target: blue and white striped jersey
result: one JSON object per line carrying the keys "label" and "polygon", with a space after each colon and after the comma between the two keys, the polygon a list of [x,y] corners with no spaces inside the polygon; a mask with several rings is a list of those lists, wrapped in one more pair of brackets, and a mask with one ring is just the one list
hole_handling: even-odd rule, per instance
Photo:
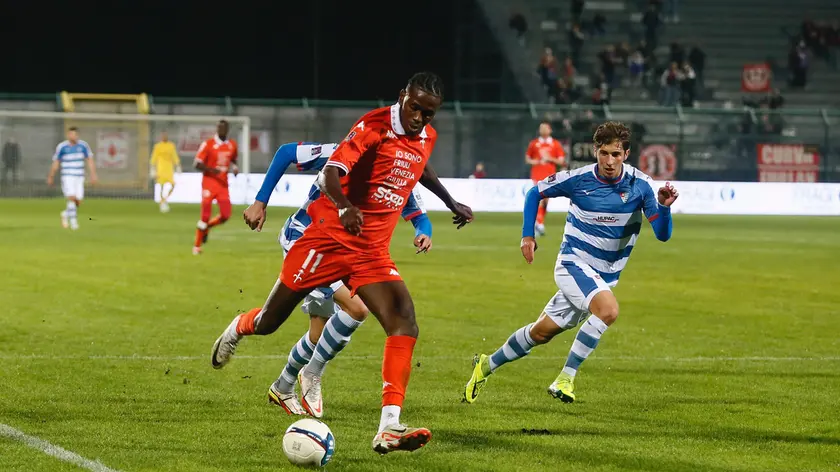
{"label": "blue and white striped jersey", "polygon": [[[302,142],[284,144],[278,149],[266,174],[265,179],[255,200],[267,203],[271,193],[274,189],[288,166],[294,164],[301,171],[322,169],[337,147],[336,143],[323,144]],[[304,231],[312,222],[307,210],[311,203],[320,198],[320,189],[316,182],[311,186],[307,199],[299,209],[289,217],[284,226],[283,231],[287,240],[292,241],[296,240],[302,236]],[[402,211],[402,217],[406,220],[410,220],[418,231],[431,236],[431,224],[426,216],[426,210],[417,192],[412,192]]]}
{"label": "blue and white striped jersey", "polygon": [[[623,175],[614,184],[603,180],[597,173],[597,163],[574,170],[559,172],[538,183],[537,188],[541,197],[566,197],[571,200],[559,256],[561,261],[570,256],[588,264],[610,285],[615,285],[631,254],[641,229],[643,213],[652,224],[657,238],[667,240],[670,235],[670,208],[659,205],[654,184],[651,178],[628,164],[624,164]],[[662,230],[654,223],[661,215],[668,222]]]}
{"label": "blue and white striped jersey", "polygon": [[80,177],[85,177],[85,159],[90,158],[93,156],[90,146],[84,140],[79,140],[74,144],[67,140],[58,144],[52,161],[60,161],[61,177],[69,176]]}

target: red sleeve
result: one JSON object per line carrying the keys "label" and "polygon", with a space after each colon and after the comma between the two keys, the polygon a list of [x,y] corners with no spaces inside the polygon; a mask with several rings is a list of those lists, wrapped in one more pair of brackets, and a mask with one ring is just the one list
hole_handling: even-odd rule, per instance
{"label": "red sleeve", "polygon": [[528,147],[526,151],[526,156],[530,158],[535,159],[540,157],[537,152],[536,147],[536,143],[535,141],[531,141],[528,146]]}
{"label": "red sleeve", "polygon": [[232,146],[233,148],[232,152],[231,161],[232,162],[236,163],[238,158],[238,145],[236,141],[235,140],[231,140]]}
{"label": "red sleeve", "polygon": [[381,129],[380,125],[376,123],[367,123],[360,121],[354,127],[343,141],[339,145],[325,165],[338,167],[345,174],[349,173],[353,167],[367,150],[376,146],[380,141],[381,137],[380,133]]}
{"label": "red sleeve", "polygon": [[195,160],[200,161],[204,163],[206,163],[207,159],[207,152],[208,148],[207,145],[207,141],[203,141],[205,142],[202,142],[195,156]]}
{"label": "red sleeve", "polygon": [[559,158],[564,158],[565,156],[565,152],[562,145],[559,141],[555,140],[554,141],[555,153],[554,157]]}

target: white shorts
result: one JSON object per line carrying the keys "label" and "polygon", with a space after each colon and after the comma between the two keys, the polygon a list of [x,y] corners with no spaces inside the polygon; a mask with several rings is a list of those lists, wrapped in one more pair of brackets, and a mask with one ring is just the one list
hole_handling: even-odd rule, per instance
{"label": "white shorts", "polygon": [[[334,302],[333,296],[336,291],[345,285],[341,280],[333,283],[328,287],[324,287],[316,288],[306,296],[301,307],[302,311],[311,316],[318,316],[324,318],[328,318],[339,311],[340,307]],[[290,229],[289,224],[291,220],[287,220],[282,229],[278,237],[278,241],[283,249],[284,258],[299,237],[302,236],[302,232],[294,228]]]}
{"label": "white shorts", "polygon": [[84,198],[84,186],[85,178],[82,176],[62,176],[61,179],[62,190],[65,197],[68,198],[74,197],[80,201]]}
{"label": "white shorts", "polygon": [[555,268],[555,281],[559,290],[549,301],[543,311],[561,328],[565,330],[573,328],[583,321],[590,314],[589,305],[592,299],[597,293],[610,290],[610,284],[607,284],[595,270],[575,256],[565,254],[559,256]]}

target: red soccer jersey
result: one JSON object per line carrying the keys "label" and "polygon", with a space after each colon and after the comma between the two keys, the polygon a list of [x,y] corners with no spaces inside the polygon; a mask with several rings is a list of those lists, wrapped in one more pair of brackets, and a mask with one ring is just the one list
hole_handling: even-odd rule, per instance
{"label": "red soccer jersey", "polygon": [[217,188],[228,189],[228,169],[231,163],[236,163],[238,155],[238,149],[236,141],[231,139],[221,140],[218,135],[201,143],[197,153],[195,159],[203,163],[209,168],[221,168],[222,172],[215,174],[204,172],[202,182],[202,188]]}
{"label": "red soccer jersey", "polygon": [[526,152],[527,156],[532,159],[540,159],[540,164],[532,165],[531,174],[531,179],[535,181],[542,180],[557,172],[556,164],[543,160],[548,157],[559,159],[565,158],[565,153],[560,142],[551,137],[545,138],[540,137],[531,141]]}
{"label": "red soccer jersey", "polygon": [[363,116],[337,148],[326,165],[338,167],[346,174],[342,179],[342,190],[352,204],[360,209],[363,215],[362,234],[356,237],[346,231],[340,221],[337,206],[324,194],[310,206],[308,211],[313,220],[313,225],[320,228],[345,247],[366,253],[387,252],[394,229],[400,217],[401,211],[424,170],[437,138],[437,132],[428,124],[417,136],[407,136],[399,117],[399,104],[374,110]]}

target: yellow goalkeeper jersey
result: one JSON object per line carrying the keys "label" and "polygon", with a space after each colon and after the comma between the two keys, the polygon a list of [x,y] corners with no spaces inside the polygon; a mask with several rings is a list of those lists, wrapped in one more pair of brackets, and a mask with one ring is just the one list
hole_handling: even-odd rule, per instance
{"label": "yellow goalkeeper jersey", "polygon": [[165,178],[172,178],[175,168],[180,166],[180,160],[176,150],[175,145],[172,141],[161,142],[155,143],[153,150],[150,163],[155,168],[158,179]]}

